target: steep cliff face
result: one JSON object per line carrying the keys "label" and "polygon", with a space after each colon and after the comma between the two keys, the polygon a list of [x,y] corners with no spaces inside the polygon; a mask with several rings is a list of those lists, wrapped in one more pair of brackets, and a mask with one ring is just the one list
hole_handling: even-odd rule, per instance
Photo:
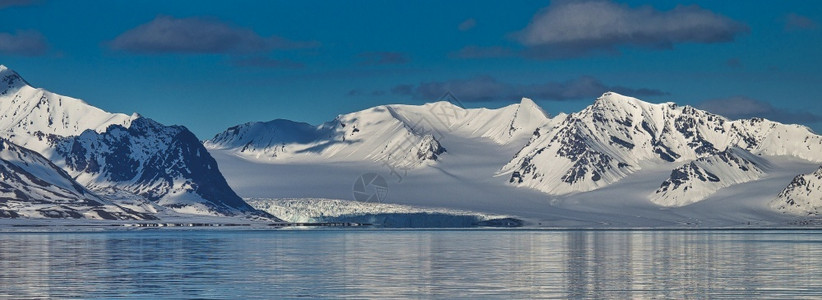
{"label": "steep cliff face", "polygon": [[165,126],[149,119],[140,117],[133,120],[129,128],[118,125],[110,125],[102,134],[90,129],[78,136],[59,139],[55,143],[55,158],[64,162],[64,167],[83,184],[93,189],[102,190],[112,188],[136,194],[161,205],[181,212],[224,215],[233,215],[254,210],[233,192],[220,173],[216,162],[192,133],[180,126]]}

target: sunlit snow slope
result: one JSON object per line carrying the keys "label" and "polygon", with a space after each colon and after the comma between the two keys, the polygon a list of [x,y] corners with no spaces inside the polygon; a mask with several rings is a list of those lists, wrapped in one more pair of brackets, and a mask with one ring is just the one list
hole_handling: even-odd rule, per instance
{"label": "sunlit snow slope", "polygon": [[433,165],[449,152],[448,147],[443,145],[443,140],[454,134],[461,136],[486,138],[498,144],[504,144],[514,139],[531,134],[535,129],[549,121],[547,116],[531,99],[523,99],[521,103],[497,109],[465,109],[451,103],[443,101],[420,106],[406,105],[385,105],[339,116],[334,120],[318,126],[284,120],[248,123],[232,127],[204,143],[209,149],[226,150],[251,158],[282,162],[305,161],[366,161],[385,162],[397,167],[410,168]]}

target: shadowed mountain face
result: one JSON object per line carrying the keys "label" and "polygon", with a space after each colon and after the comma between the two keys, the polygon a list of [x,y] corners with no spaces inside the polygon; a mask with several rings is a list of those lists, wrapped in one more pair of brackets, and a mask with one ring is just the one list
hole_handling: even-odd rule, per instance
{"label": "shadowed mountain face", "polygon": [[79,181],[94,189],[116,188],[141,196],[160,205],[187,212],[189,208],[226,215],[255,211],[232,191],[220,173],[217,164],[194,135],[182,126],[165,126],[146,118],[140,117],[132,121],[131,126],[127,128],[120,125],[111,125],[102,134],[89,129],[78,136],[63,138],[55,142],[56,157],[65,162],[65,168],[77,177]]}
{"label": "shadowed mountain face", "polygon": [[14,144],[0,137],[0,217],[53,218],[74,218],[124,220],[137,220],[154,219],[153,215],[143,212],[139,212],[119,206],[94,194],[72,179],[67,173],[39,154]]}

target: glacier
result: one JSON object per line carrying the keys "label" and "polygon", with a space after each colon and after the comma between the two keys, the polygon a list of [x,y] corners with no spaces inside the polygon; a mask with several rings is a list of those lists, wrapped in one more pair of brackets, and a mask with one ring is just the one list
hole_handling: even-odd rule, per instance
{"label": "glacier", "polygon": [[487,214],[461,210],[417,207],[405,205],[374,203],[335,199],[318,199],[306,198],[284,199],[246,198],[246,202],[258,209],[277,216],[285,221],[296,223],[355,223],[387,228],[458,228],[484,226],[489,227],[518,227],[523,225],[522,221],[511,216]]}

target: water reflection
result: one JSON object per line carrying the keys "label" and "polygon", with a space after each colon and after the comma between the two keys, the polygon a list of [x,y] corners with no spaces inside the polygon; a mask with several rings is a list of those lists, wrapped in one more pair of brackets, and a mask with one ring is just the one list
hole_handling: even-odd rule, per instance
{"label": "water reflection", "polygon": [[206,231],[161,230],[156,231],[77,233],[0,233],[0,298],[199,298],[210,299],[315,297],[320,298],[353,297],[454,298],[498,297],[513,298],[751,298],[819,298],[822,294],[822,235],[814,231],[504,231],[394,231],[362,230]]}

